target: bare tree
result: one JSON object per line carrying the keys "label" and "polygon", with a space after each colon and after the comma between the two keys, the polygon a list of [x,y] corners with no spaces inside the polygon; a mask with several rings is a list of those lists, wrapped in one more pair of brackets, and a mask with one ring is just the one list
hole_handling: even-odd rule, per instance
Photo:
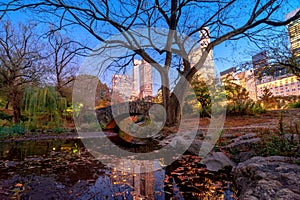
{"label": "bare tree", "polygon": [[55,83],[56,90],[60,93],[62,97],[70,97],[70,92],[66,90],[71,85],[75,78],[75,74],[78,69],[78,53],[80,49],[76,42],[72,41],[68,38],[61,35],[58,31],[53,34],[49,35],[48,40],[50,48],[49,51],[48,62],[49,70],[48,68],[49,73],[47,75],[51,82]]}
{"label": "bare tree", "polygon": [[295,75],[299,78],[300,78],[300,65],[299,52],[291,50],[289,42],[287,37],[287,33],[282,34],[276,35],[276,39],[275,37],[264,46],[264,48],[268,50],[268,54],[270,61],[270,67],[273,68],[286,68],[288,73],[291,73]]}
{"label": "bare tree", "polygon": [[23,92],[25,86],[37,81],[41,74],[40,73],[43,68],[39,61],[41,58],[39,50],[38,43],[35,36],[33,32],[34,25],[28,25],[26,26],[21,24],[16,28],[13,23],[8,22],[4,22],[1,27],[0,34],[0,79],[1,81],[0,86],[2,91],[6,91],[7,99],[11,103],[13,110],[13,120],[16,124],[20,122],[21,112],[21,104]]}
{"label": "bare tree", "polygon": [[[282,7],[298,2],[293,0],[264,0],[244,1],[236,0],[220,1],[198,0],[173,0],[169,1],[163,0],[126,0],[106,1],[108,0],[95,1],[91,0],[76,2],[69,0],[40,0],[32,2],[17,0],[2,4],[1,12],[15,11],[26,8],[30,8],[38,14],[45,13],[49,14],[53,17],[57,17],[57,29],[75,25],[81,27],[93,36],[99,41],[105,43],[105,48],[116,48],[116,46],[121,46],[132,51],[122,57],[125,61],[138,55],[153,66],[160,74],[161,78],[163,99],[163,103],[167,113],[167,125],[178,124],[180,117],[181,109],[179,105],[183,101],[186,88],[185,80],[191,81],[193,77],[203,65],[211,50],[216,46],[227,40],[236,40],[246,37],[253,42],[260,37],[265,37],[266,31],[270,31],[272,27],[283,26],[300,17],[300,11],[287,20],[282,21],[278,12],[285,12]],[[205,30],[205,26],[209,28],[211,41],[202,51],[195,63],[191,63],[189,59],[191,55],[192,49],[185,49],[188,37],[199,38],[198,31]],[[141,36],[134,29],[142,27],[159,27],[168,29],[166,36],[162,34],[162,38],[166,38],[161,48],[151,42],[151,30],[148,35],[142,35],[149,43],[148,47],[142,46],[137,38]],[[172,91],[170,89],[170,77],[167,75],[171,67],[178,67],[181,75],[176,85]],[[125,40],[109,40],[108,37],[116,34],[121,34]],[[174,65],[174,61],[178,60],[178,55],[182,60],[182,66]],[[157,58],[157,54],[164,60],[162,65]],[[182,32],[185,36],[177,34]],[[123,67],[129,64],[125,62]]]}

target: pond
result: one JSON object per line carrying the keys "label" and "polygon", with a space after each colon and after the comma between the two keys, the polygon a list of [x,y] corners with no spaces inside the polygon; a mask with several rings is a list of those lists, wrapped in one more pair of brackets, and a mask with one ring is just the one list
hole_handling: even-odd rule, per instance
{"label": "pond", "polygon": [[[85,200],[92,199],[156,199],[160,200],[167,199],[233,199],[232,184],[232,178],[229,171],[224,170],[217,173],[213,173],[206,170],[204,166],[200,164],[200,157],[192,155],[185,155],[175,162],[159,170],[145,173],[131,173],[127,171],[120,171],[116,168],[107,167],[103,164],[87,151],[80,139],[53,139],[49,140],[4,141],[0,142],[0,199],[81,199]],[[160,163],[154,163],[154,165],[160,165]],[[137,151],[136,147],[133,151]]]}

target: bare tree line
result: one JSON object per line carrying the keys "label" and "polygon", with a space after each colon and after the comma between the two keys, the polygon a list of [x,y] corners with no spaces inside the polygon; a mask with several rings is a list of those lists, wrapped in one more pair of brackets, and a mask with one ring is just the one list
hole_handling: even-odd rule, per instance
{"label": "bare tree line", "polygon": [[67,94],[64,88],[74,80],[75,72],[77,65],[74,61],[78,49],[75,44],[57,33],[46,41],[37,34],[36,24],[32,23],[26,24],[14,24],[10,21],[4,21],[1,23],[0,36],[0,87],[2,97],[6,98],[7,102],[6,109],[10,103],[13,110],[13,123],[19,123],[21,118],[21,108],[24,89],[30,86],[54,85],[59,93],[65,98]]}

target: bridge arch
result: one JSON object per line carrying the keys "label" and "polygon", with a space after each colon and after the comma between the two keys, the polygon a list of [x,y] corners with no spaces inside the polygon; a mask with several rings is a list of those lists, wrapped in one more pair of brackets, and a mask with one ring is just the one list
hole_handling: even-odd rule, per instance
{"label": "bridge arch", "polygon": [[123,119],[131,116],[138,115],[149,116],[149,112],[150,108],[154,105],[162,105],[160,104],[153,103],[151,102],[134,101],[132,102],[127,102],[116,104],[109,106],[97,109],[96,110],[96,114],[98,121],[104,129],[108,127],[112,123],[115,121],[119,121]]}

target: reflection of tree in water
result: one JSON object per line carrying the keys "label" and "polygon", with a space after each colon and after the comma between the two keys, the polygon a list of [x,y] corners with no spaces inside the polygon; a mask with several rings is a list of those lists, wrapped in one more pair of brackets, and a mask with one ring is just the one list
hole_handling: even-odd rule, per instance
{"label": "reflection of tree in water", "polygon": [[[2,159],[11,161],[16,160],[20,160],[18,163],[10,162],[11,167],[7,170],[5,166],[0,164],[1,177],[10,177],[9,173],[12,169],[16,175],[22,176],[30,174],[34,174],[41,177],[38,181],[43,180],[47,177],[55,177],[55,182],[50,184],[64,184],[66,188],[59,189],[61,193],[72,190],[72,194],[81,199],[159,199],[224,199],[224,192],[226,192],[226,182],[230,183],[228,174],[224,171],[219,173],[214,174],[207,171],[200,163],[200,158],[196,156],[185,155],[185,156],[164,169],[155,171],[151,171],[151,166],[154,170],[158,165],[164,166],[163,162],[155,162],[151,161],[142,165],[135,164],[129,159],[128,166],[124,164],[126,168],[122,171],[118,168],[107,168],[94,158],[88,152],[81,148],[80,155],[72,152],[75,142],[79,147],[83,147],[79,140],[60,140],[56,141],[41,141],[16,143],[1,147],[0,152]],[[30,196],[35,192],[27,189],[26,194]],[[36,190],[46,190],[40,184]],[[145,170],[146,167],[149,173],[137,173]],[[56,186],[50,191],[58,192]],[[117,164],[122,161],[116,160]],[[51,150],[51,154],[46,153]],[[37,182],[31,184],[38,185]],[[52,151],[54,146],[56,150]]]}

